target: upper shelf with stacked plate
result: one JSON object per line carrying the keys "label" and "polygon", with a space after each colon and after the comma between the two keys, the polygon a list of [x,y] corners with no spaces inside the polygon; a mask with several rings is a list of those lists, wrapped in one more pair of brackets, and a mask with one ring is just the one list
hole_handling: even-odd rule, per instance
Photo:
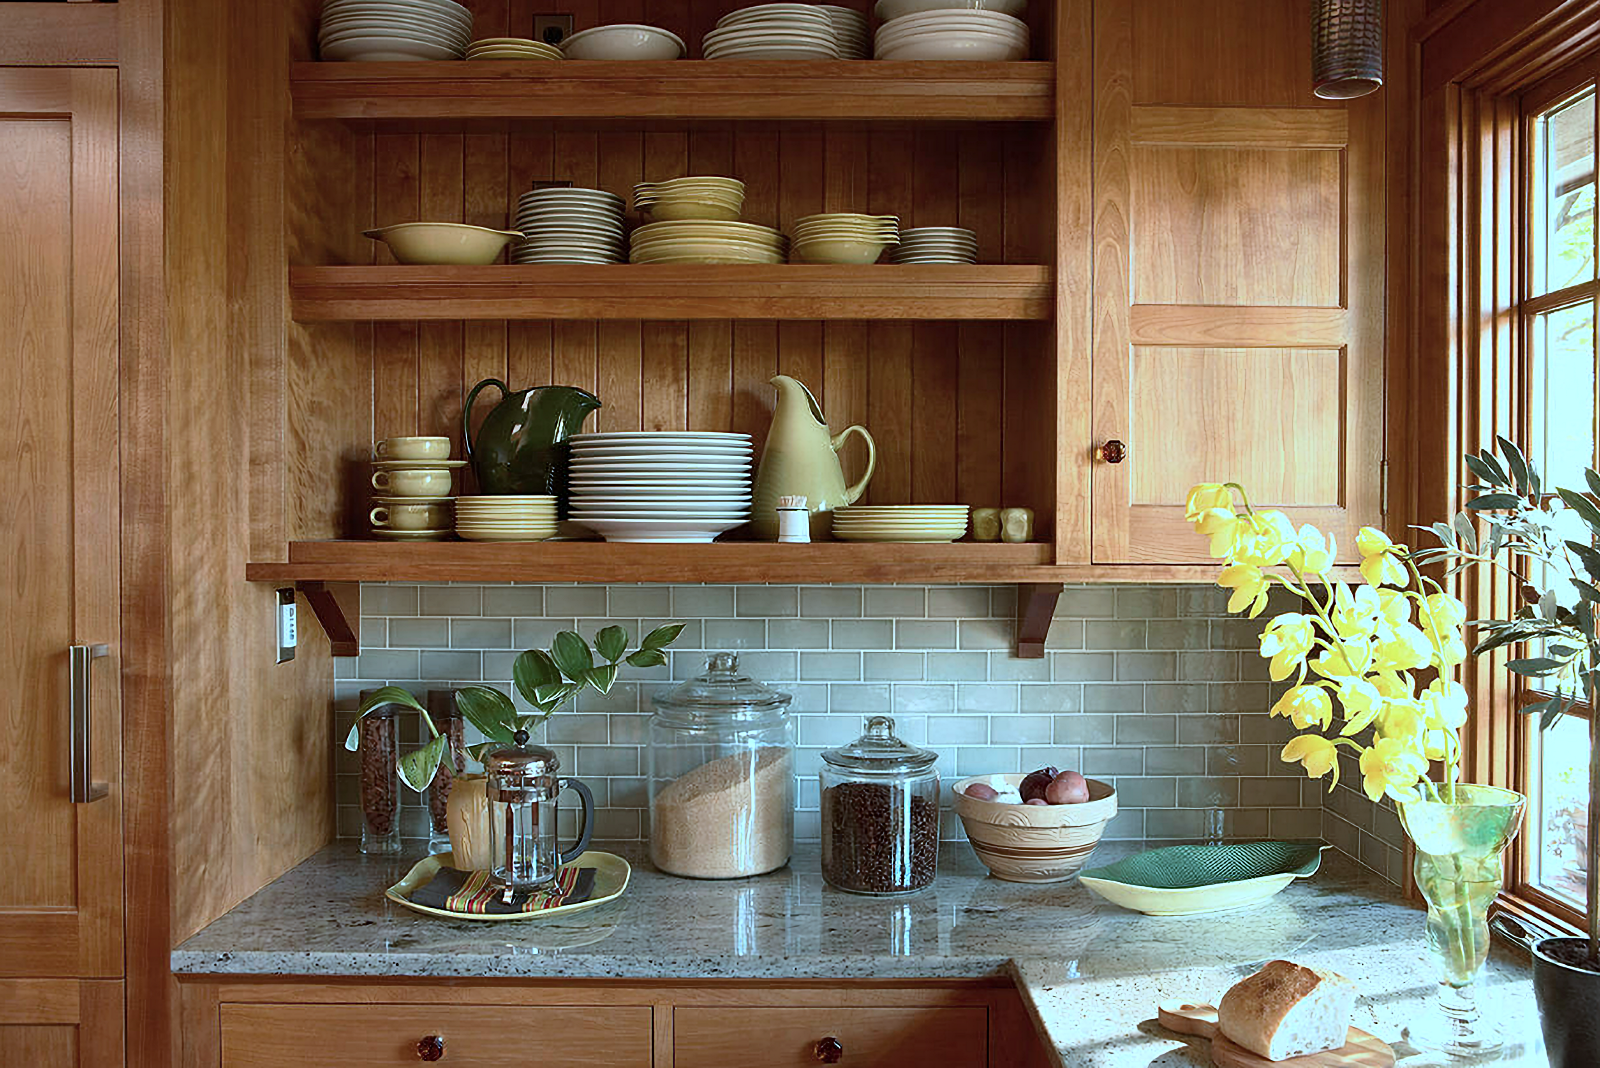
{"label": "upper shelf with stacked plate", "polygon": [[744,184],[736,179],[716,176],[696,176],[641,183],[635,187],[635,207],[655,220],[636,229],[630,237],[630,263],[784,263],[789,249],[788,238],[771,227],[737,221],[744,202]]}
{"label": "upper shelf with stacked plate", "polygon": [[761,60],[856,59],[867,58],[866,20],[859,13],[840,7],[794,3],[775,3],[744,8],[724,15],[702,41],[703,56],[709,60]]}
{"label": "upper shelf with stacked plate", "polygon": [[900,15],[882,24],[876,32],[874,54],[880,60],[914,61],[941,60],[972,61],[1010,61],[1027,59],[1031,55],[1028,25],[1018,18],[1000,11],[935,9]]}
{"label": "upper shelf with stacked plate", "polygon": [[977,238],[973,230],[957,227],[921,227],[901,230],[899,243],[890,249],[890,262],[897,264],[975,264],[977,260]]}
{"label": "upper shelf with stacked plate", "polygon": [[464,56],[472,38],[473,18],[471,11],[452,0],[328,0],[322,11],[318,37],[320,57],[325,60],[362,61],[460,60]]}
{"label": "upper shelf with stacked plate", "polygon": [[599,533],[609,542],[707,542],[749,520],[751,503],[752,444],[750,435],[714,432],[616,432],[573,435],[569,475],[571,520]]}

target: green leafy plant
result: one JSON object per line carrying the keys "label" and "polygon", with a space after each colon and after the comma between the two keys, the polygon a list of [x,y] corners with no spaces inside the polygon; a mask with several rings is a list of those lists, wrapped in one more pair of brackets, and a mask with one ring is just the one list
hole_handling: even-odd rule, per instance
{"label": "green leafy plant", "polygon": [[[614,625],[603,628],[595,636],[593,646],[575,631],[558,632],[549,650],[526,650],[513,663],[513,682],[517,692],[536,712],[522,716],[508,696],[493,687],[469,686],[456,690],[456,703],[464,718],[480,731],[487,741],[467,748],[472,758],[480,761],[488,750],[513,744],[517,731],[532,731],[587,687],[605,695],[611,690],[623,665],[644,669],[666,664],[665,650],[683,631],[683,623],[670,623],[652,630],[634,651],[628,652],[629,636],[624,628]],[[406,784],[419,792],[429,786],[448,751],[448,739],[438,732],[426,710],[407,689],[388,685],[373,692],[359,707],[357,721],[344,741],[346,750],[358,749],[360,718],[382,707],[399,706],[418,711],[431,734],[428,743],[401,756],[398,773]]]}

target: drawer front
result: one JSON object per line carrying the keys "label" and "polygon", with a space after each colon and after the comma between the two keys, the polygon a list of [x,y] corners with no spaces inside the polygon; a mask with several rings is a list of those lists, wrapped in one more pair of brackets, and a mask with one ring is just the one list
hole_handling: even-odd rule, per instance
{"label": "drawer front", "polygon": [[922,1055],[941,1068],[983,1068],[987,1062],[987,1009],[982,1007],[926,1008],[716,1008],[677,1008],[674,1013],[674,1068],[813,1068],[826,1062],[830,1047],[841,1066],[902,1066],[916,1063]]}
{"label": "drawer front", "polygon": [[412,1068],[429,1060],[419,1052],[419,1042],[439,1053],[435,1059],[446,1068],[453,1064],[478,1068],[526,1068],[537,1064],[560,1065],[564,1068],[651,1068],[652,1011],[648,1006],[603,1008],[487,1006],[369,1005],[224,1004],[221,1008],[222,1068],[326,1068],[387,1068],[401,1065]]}

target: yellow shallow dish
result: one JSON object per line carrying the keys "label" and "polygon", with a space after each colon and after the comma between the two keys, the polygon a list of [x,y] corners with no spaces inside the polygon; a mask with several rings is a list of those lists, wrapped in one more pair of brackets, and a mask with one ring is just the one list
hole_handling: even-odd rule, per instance
{"label": "yellow shallow dish", "polygon": [[413,911],[447,919],[479,921],[517,921],[534,920],[572,913],[595,907],[615,899],[623,893],[631,877],[631,866],[621,857],[602,851],[589,850],[583,853],[567,866],[592,867],[596,869],[593,894],[588,900],[539,912],[510,914],[472,914],[452,912],[419,904],[410,900],[410,895],[427,884],[444,868],[451,865],[453,855],[448,852],[430,856],[417,863],[401,880],[385,891],[386,898]]}

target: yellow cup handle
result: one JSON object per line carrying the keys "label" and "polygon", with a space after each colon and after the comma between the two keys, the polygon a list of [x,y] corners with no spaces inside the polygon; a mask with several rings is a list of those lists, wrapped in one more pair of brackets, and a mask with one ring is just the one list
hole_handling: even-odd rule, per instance
{"label": "yellow cup handle", "polygon": [[390,474],[386,471],[379,471],[374,473],[371,479],[371,483],[374,488],[381,490],[387,490],[390,483]]}
{"label": "yellow cup handle", "polygon": [[390,512],[389,508],[380,506],[372,509],[369,515],[369,520],[373,526],[385,526],[389,523]]}
{"label": "yellow cup handle", "polygon": [[859,481],[845,490],[845,503],[854,504],[864,493],[875,471],[876,457],[876,449],[874,440],[866,429],[859,425],[852,425],[833,438],[830,443],[836,453],[841,449],[848,436],[854,433],[859,434],[865,442],[868,449],[868,457],[865,471]]}

